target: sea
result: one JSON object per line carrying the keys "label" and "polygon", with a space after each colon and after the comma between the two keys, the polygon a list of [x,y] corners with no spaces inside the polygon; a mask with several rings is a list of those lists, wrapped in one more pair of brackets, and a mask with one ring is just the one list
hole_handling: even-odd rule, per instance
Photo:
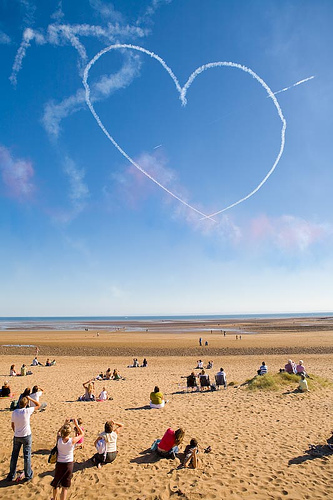
{"label": "sea", "polygon": [[[212,321],[241,320],[273,319],[294,318],[310,318],[333,317],[333,312],[312,312],[308,313],[250,314],[199,315],[179,315],[145,316],[106,316],[50,317],[0,317],[0,331],[21,330],[62,330],[66,331],[73,330],[91,329],[106,330],[117,330],[125,329],[128,324],[132,322],[137,324],[130,329],[132,330],[145,331],[149,323],[159,324],[165,327],[167,323],[182,322],[195,322],[200,323]],[[140,327],[140,323],[144,324],[145,326]]]}

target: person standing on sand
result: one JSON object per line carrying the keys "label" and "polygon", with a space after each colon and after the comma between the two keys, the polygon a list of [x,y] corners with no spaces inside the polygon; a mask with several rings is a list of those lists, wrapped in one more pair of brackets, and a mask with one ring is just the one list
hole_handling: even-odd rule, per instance
{"label": "person standing on sand", "polygon": [[55,476],[51,484],[53,488],[53,493],[52,500],[56,500],[58,489],[62,488],[60,496],[60,500],[66,500],[68,491],[71,484],[71,479],[73,474],[74,456],[74,448],[84,435],[84,432],[75,418],[74,420],[74,424],[77,430],[77,435],[72,438],[70,437],[72,430],[70,423],[70,420],[66,419],[64,425],[59,430],[57,434],[57,443],[58,453],[55,471]]}
{"label": "person standing on sand", "polygon": [[[33,472],[31,468],[31,448],[32,440],[30,424],[30,418],[35,409],[39,409],[40,405],[38,401],[35,401],[29,397],[22,397],[20,401],[19,408],[13,411],[11,425],[14,432],[12,456],[11,455],[10,467],[10,471],[7,477],[7,481],[13,481],[15,477],[18,457],[22,445],[23,445],[24,469],[25,480],[27,481],[31,480],[33,476]],[[34,403],[34,407],[27,407],[30,402]]]}

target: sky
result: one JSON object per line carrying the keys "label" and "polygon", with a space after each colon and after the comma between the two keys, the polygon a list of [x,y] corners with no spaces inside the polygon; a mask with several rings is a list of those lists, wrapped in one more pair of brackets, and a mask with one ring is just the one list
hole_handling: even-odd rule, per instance
{"label": "sky", "polygon": [[298,312],[333,311],[333,179],[332,160],[333,2],[329,0],[141,0],[48,0],[0,0],[0,261],[1,265],[0,316],[61,316],[227,314]]}

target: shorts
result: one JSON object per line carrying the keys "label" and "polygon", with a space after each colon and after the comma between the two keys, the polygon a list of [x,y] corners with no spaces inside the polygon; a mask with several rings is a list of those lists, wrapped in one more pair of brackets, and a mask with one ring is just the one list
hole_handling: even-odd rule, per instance
{"label": "shorts", "polygon": [[51,486],[54,488],[62,487],[67,488],[69,488],[71,484],[71,479],[73,475],[73,467],[74,463],[72,462],[68,462],[64,463],[60,462],[57,462],[56,465],[55,472],[55,476],[52,482],[51,481]]}

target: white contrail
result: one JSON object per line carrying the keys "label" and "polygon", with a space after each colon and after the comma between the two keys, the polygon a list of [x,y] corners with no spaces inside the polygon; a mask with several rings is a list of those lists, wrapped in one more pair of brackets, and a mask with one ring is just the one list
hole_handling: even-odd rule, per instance
{"label": "white contrail", "polygon": [[160,144],[156,146],[153,148],[155,150],[163,146],[161,145],[163,144]]}
{"label": "white contrail", "polygon": [[299,81],[294,84],[284,88],[276,92],[274,92],[274,95],[276,95],[283,92],[287,91],[292,88],[309,81],[315,78],[315,76],[310,76],[310,77],[303,79]]}
{"label": "white contrail", "polygon": [[[129,44],[117,44],[106,47],[95,55],[95,56],[87,65],[84,71],[83,78],[83,84],[85,88],[85,97],[88,106],[99,126],[107,137],[118,150],[130,163],[171,196],[198,214],[203,216],[202,219],[211,218],[243,202],[255,194],[263,185],[274,171],[282,155],[284,149],[285,141],[286,122],[279,104],[274,94],[268,85],[256,73],[246,66],[237,63],[229,62],[217,62],[206,64],[198,68],[192,73],[183,87],[181,87],[177,78],[171,69],[162,58],[150,51],[142,47]],[[249,194],[228,206],[209,215],[205,214],[176,195],[159,182],[139,165],[126,153],[109,133],[103,124],[90,99],[90,88],[88,82],[89,71],[94,64],[98,61],[101,56],[114,49],[124,49],[124,48],[138,51],[148,55],[158,61],[167,72],[173,81],[179,94],[179,97],[183,106],[187,104],[186,95],[188,90],[197,76],[208,69],[219,67],[229,67],[239,69],[249,74],[259,82],[261,86],[265,89],[268,95],[272,99],[282,123],[280,149],[273,165],[262,181]]]}

